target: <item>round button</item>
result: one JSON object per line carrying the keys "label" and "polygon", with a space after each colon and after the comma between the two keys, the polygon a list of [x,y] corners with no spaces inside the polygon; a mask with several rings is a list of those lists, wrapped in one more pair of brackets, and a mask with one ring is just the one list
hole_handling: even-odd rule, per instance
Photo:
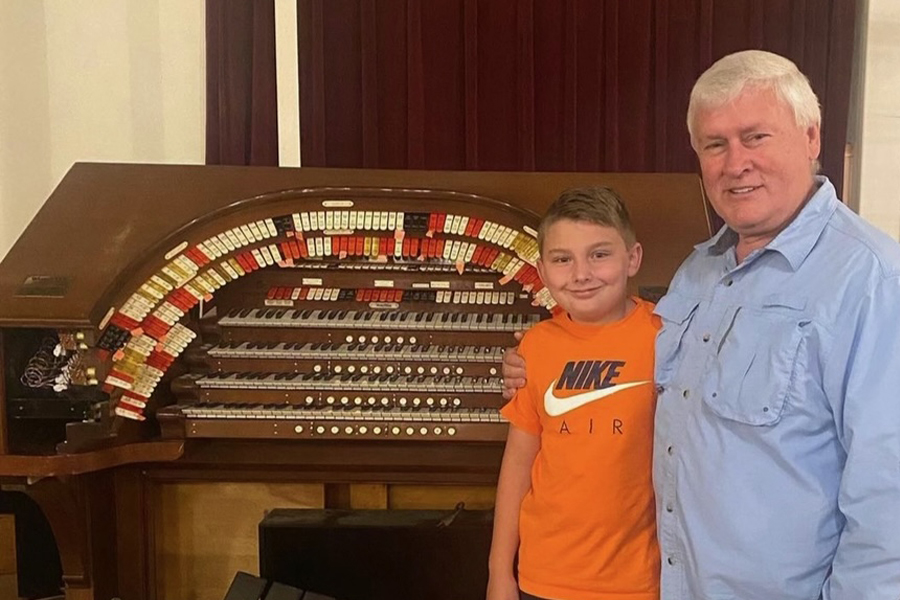
{"label": "round button", "polygon": [[381,368],[380,366],[377,366],[373,367],[373,373],[378,374],[382,373],[381,372]]}
{"label": "round button", "polygon": [[456,428],[451,426],[452,427],[448,427],[447,432],[447,434],[451,436],[455,436],[456,434]]}
{"label": "round button", "polygon": [[360,343],[365,343],[366,339],[366,337],[364,336],[359,336],[356,340]]}
{"label": "round button", "polygon": [[440,406],[444,407],[448,406],[448,402],[447,398],[440,398],[439,405],[440,403]]}
{"label": "round button", "polygon": [[407,427],[405,431],[405,432],[407,436],[411,436],[414,435],[415,431],[416,430],[412,427]]}
{"label": "round button", "polygon": [[359,427],[359,433],[362,434],[366,434],[368,431],[367,427],[364,425],[363,425]]}
{"label": "round button", "polygon": [[733,281],[732,279],[730,279],[725,282],[726,287],[730,287],[733,285]]}
{"label": "round button", "polygon": [[295,433],[299,434],[303,433],[304,429],[305,428],[301,425],[297,425],[294,429]]}
{"label": "round button", "polygon": [[417,407],[420,406],[421,402],[421,400],[417,397],[415,398],[413,398],[412,402],[413,406]]}
{"label": "round button", "polygon": [[345,342],[349,344],[350,343],[352,343],[354,339],[352,335],[347,335],[345,338]]}
{"label": "round button", "polygon": [[394,435],[399,435],[401,431],[399,427],[395,426],[391,428],[391,433]]}
{"label": "round button", "polygon": [[380,426],[377,426],[373,427],[373,432],[375,435],[379,435],[382,433],[382,429]]}
{"label": "round button", "polygon": [[684,398],[688,398],[689,396],[689,391],[690,390],[686,389],[684,391],[683,389],[683,394],[682,394]]}
{"label": "round button", "polygon": [[354,400],[354,405],[359,406],[361,406],[363,403],[363,399],[360,397],[355,397]]}
{"label": "round button", "polygon": [[370,406],[374,406],[375,405],[377,401],[375,397],[369,397],[367,400],[367,404]]}
{"label": "round button", "polygon": [[336,365],[334,368],[334,372],[336,373],[340,373],[342,372],[342,368],[340,365]]}
{"label": "round button", "polygon": [[387,344],[391,343],[392,339],[390,336],[385,336],[384,341]]}
{"label": "round button", "polygon": [[313,371],[317,373],[321,372],[322,370],[322,366],[320,365],[316,365],[313,367]]}
{"label": "round button", "polygon": [[401,336],[398,336],[396,341],[398,344],[402,344],[404,340],[405,339]]}
{"label": "round button", "polygon": [[425,370],[424,367],[419,366],[416,370],[418,374],[424,374]]}
{"label": "round button", "polygon": [[454,407],[458,407],[461,406],[461,401],[459,397],[453,399],[453,405]]}
{"label": "round button", "polygon": [[360,373],[362,373],[364,374],[368,372],[368,367],[364,365],[360,367]]}
{"label": "round button", "polygon": [[385,369],[388,374],[392,374],[396,371],[395,370],[393,366],[387,366],[386,369]]}
{"label": "round button", "polygon": [[337,434],[340,432],[340,428],[337,426],[332,426],[330,431],[331,431],[332,434]]}
{"label": "round button", "polygon": [[436,435],[441,435],[442,433],[443,432],[441,427],[434,427],[433,432]]}
{"label": "round button", "polygon": [[381,400],[381,405],[386,407],[390,405],[390,401],[389,398],[385,397],[382,397]]}
{"label": "round button", "polygon": [[326,403],[330,405],[333,405],[335,402],[335,398],[332,396],[328,396],[326,399]]}
{"label": "round button", "polygon": [[313,396],[307,396],[305,399],[306,404],[309,405],[313,404],[314,402],[315,401]]}
{"label": "round button", "polygon": [[325,432],[325,427],[320,425],[316,427],[316,433],[320,434],[324,434]]}
{"label": "round button", "polygon": [[704,342],[708,342],[711,338],[711,337],[709,333],[707,333],[703,335],[702,340]]}
{"label": "round button", "polygon": [[348,435],[351,435],[353,432],[353,428],[350,426],[346,426],[344,429],[344,433]]}
{"label": "round button", "polygon": [[[417,343],[417,339],[415,336],[411,336],[409,339],[409,343],[411,344],[415,344]],[[398,342],[402,341],[398,339]]]}
{"label": "round button", "polygon": [[342,398],[341,396],[340,403],[341,405],[345,406],[349,405],[350,401],[349,397],[345,396],[343,396]]}
{"label": "round button", "polygon": [[674,449],[672,445],[668,446],[666,450],[669,455],[671,455],[674,453]]}
{"label": "round button", "polygon": [[372,336],[371,341],[371,343],[376,344],[378,343],[379,339],[377,336]]}
{"label": "round button", "polygon": [[449,375],[451,371],[449,367],[445,367],[442,369],[442,373],[445,375]]}
{"label": "round button", "polygon": [[670,513],[674,512],[674,508],[672,504],[667,504],[666,506],[666,510],[669,514]]}
{"label": "round button", "polygon": [[419,431],[420,435],[427,435],[428,431],[427,427],[423,427],[425,426],[421,427]]}
{"label": "round button", "polygon": [[404,372],[405,374],[409,374],[412,372],[412,368],[408,366],[404,368]]}
{"label": "round button", "polygon": [[426,399],[426,404],[429,406],[434,406],[434,398],[430,397]]}
{"label": "round button", "polygon": [[438,370],[437,367],[431,367],[429,370],[430,374],[434,375],[437,374]]}
{"label": "round button", "polygon": [[351,365],[347,367],[348,373],[353,373],[356,371],[356,367],[352,365]]}
{"label": "round button", "polygon": [[407,406],[407,400],[405,397],[401,397],[398,401],[398,402],[401,407],[403,407]]}
{"label": "round button", "polygon": [[670,565],[675,565],[676,563],[676,559],[673,557],[671,556],[667,558],[667,563]]}

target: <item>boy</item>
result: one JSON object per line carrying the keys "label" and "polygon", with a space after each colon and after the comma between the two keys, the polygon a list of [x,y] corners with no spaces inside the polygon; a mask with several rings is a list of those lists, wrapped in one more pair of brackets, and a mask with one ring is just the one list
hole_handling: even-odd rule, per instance
{"label": "boy", "polygon": [[[501,411],[511,424],[498,484],[487,600],[549,599],[558,600],[656,600],[658,596],[659,563],[651,473],[652,433],[656,391],[653,384],[654,340],[659,325],[651,304],[627,295],[627,280],[638,272],[643,254],[621,199],[609,188],[566,190],[544,216],[537,236],[542,255],[537,266],[540,276],[563,311],[527,331],[518,349],[530,367],[528,382]],[[512,568],[518,548],[518,585]]]}

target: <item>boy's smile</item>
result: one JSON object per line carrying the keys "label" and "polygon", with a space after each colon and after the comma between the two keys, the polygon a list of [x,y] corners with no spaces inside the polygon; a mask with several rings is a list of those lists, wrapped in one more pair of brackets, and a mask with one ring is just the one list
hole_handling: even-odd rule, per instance
{"label": "boy's smile", "polygon": [[598,324],[610,322],[623,318],[627,307],[627,281],[639,269],[642,251],[640,245],[636,243],[629,249],[618,229],[589,222],[560,219],[548,228],[544,237],[542,255],[537,267],[543,281],[555,299],[575,322]]}

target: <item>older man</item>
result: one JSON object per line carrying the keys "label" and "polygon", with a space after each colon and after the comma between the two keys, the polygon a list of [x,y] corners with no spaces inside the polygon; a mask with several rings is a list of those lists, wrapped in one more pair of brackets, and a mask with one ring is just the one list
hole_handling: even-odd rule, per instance
{"label": "older man", "polygon": [[[658,398],[653,472],[662,552],[662,600],[895,600],[900,598],[900,247],[843,206],[827,178],[815,176],[820,146],[820,110],[807,80],[789,60],[767,52],[745,51],[722,58],[700,77],[692,92],[687,123],[711,203],[727,225],[710,240],[698,246],[681,266],[656,310],[664,323],[656,344]],[[509,397],[524,376],[518,356],[508,352],[504,369]]]}

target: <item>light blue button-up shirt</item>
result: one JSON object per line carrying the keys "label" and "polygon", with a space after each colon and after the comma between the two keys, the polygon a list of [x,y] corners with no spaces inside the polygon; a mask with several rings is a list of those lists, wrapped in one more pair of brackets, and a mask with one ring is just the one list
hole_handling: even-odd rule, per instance
{"label": "light blue button-up shirt", "polygon": [[662,600],[897,600],[900,596],[900,246],[840,204],[830,181],[818,177],[819,188],[794,221],[771,242],[737,264],[735,252],[736,235],[726,227],[706,243],[698,245],[679,270],[656,311],[664,321],[657,342],[657,383],[659,388],[653,470],[662,561]]}

